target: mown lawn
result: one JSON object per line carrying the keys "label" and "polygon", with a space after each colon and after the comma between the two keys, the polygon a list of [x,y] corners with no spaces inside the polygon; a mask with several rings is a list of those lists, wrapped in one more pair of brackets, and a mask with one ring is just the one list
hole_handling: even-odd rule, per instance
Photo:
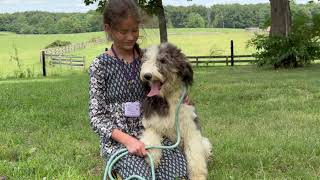
{"label": "mown lawn", "polygon": [[[320,179],[320,173],[320,76],[319,65],[314,65],[309,67],[292,70],[284,70],[276,71],[269,69],[257,69],[253,66],[201,68],[195,69],[195,82],[189,97],[195,102],[202,124],[203,132],[214,145],[214,156],[209,167],[209,179]],[[6,176],[10,179],[41,179],[45,177],[49,179],[101,179],[104,164],[99,155],[99,145],[98,138],[90,128],[87,116],[88,84],[88,75],[79,73],[69,76],[52,77],[43,79],[7,80],[0,80],[0,176]]]}

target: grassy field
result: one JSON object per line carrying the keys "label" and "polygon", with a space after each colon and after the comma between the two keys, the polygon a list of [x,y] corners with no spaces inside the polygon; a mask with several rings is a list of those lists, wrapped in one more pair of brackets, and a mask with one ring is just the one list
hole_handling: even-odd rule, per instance
{"label": "grassy field", "polygon": [[[189,97],[195,102],[202,125],[204,133],[214,145],[214,157],[210,163],[209,170],[209,179],[320,179],[320,94],[319,65],[314,65],[310,67],[277,71],[266,69],[259,70],[252,66],[201,68],[195,69],[195,82]],[[103,171],[103,162],[99,155],[99,145],[98,138],[90,128],[87,116],[88,86],[88,74],[79,73],[71,76],[66,76],[19,80],[0,80],[0,176],[6,176],[10,179],[73,179],[101,179]]]}
{"label": "grassy field", "polygon": [[[105,36],[103,32],[72,34],[44,35],[19,35],[11,33],[0,32],[0,78],[10,75],[17,69],[16,61],[10,61],[11,57],[15,55],[15,46],[18,51],[18,57],[23,65],[22,69],[29,69],[35,74],[39,74],[41,71],[41,67],[39,59],[40,57],[40,50],[44,48],[47,45],[56,40],[70,41],[74,43],[87,41],[95,37],[101,37]],[[248,32],[242,29],[206,29],[197,28],[193,29],[168,29],[168,37],[169,41],[174,43],[183,50],[186,55],[210,55],[211,51],[216,55],[221,55],[230,54],[230,40],[234,39],[235,45],[235,54],[249,54],[253,52],[253,49],[246,49],[246,42],[253,36],[253,32]],[[88,67],[94,57],[102,53],[106,47],[110,47],[110,43],[106,43],[74,52],[72,55],[76,55],[85,56],[87,65]],[[159,43],[159,32],[155,29],[141,29],[141,37],[139,41],[142,47],[146,47],[150,45]]]}
{"label": "grassy field", "polygon": [[60,40],[69,41],[73,43],[89,41],[92,38],[96,37],[100,37],[104,34],[101,32],[93,33],[71,34],[46,35],[19,35],[12,33],[0,32],[0,76],[5,76],[12,73],[13,71],[18,69],[15,61],[11,61],[11,56],[15,56],[15,48],[17,48],[20,61],[23,65],[23,69],[29,68],[37,73],[41,72],[40,57],[40,50],[56,40]]}

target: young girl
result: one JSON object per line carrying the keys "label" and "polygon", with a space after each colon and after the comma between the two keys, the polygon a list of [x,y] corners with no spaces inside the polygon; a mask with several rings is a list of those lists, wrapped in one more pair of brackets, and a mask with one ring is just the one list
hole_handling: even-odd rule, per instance
{"label": "young girl", "polygon": [[[136,42],[139,36],[139,32],[140,14],[137,6],[133,0],[109,0],[104,10],[104,25],[105,31],[113,43],[110,49],[96,58],[90,67],[89,102],[89,108],[90,124],[94,131],[100,136],[101,144],[101,153],[106,159],[110,158],[113,153],[122,148],[128,148],[129,154],[120,159],[115,165],[113,170],[124,179],[132,175],[138,175],[151,180],[151,171],[150,165],[144,160],[147,152],[144,144],[138,139],[143,129],[141,121],[141,113],[138,111],[128,115],[126,109],[122,104],[131,102],[131,106],[139,107],[139,103],[143,100],[146,94],[146,90],[139,78],[141,62],[141,50]],[[185,158],[181,151],[177,148],[172,150],[164,150],[160,164],[156,170],[156,175],[157,179],[169,180],[172,179],[187,179],[187,167]],[[164,139],[163,145],[174,145],[168,139]]]}

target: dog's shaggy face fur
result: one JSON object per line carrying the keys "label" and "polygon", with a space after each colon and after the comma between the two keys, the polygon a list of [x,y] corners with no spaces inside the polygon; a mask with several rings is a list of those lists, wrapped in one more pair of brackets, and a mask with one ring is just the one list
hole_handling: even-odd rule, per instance
{"label": "dog's shaggy face fur", "polygon": [[[175,46],[169,43],[164,43],[158,46],[153,46],[148,49],[144,55],[142,59],[143,63],[141,70],[140,78],[145,81],[149,81],[151,88],[154,84],[152,83],[160,83],[161,90],[159,95],[163,97],[165,94],[169,95],[172,93],[165,93],[161,91],[163,89],[174,89],[167,86],[172,86],[174,87],[178,84],[169,84],[174,83],[181,82],[177,85],[181,85],[183,83],[188,86],[192,85],[193,79],[193,72],[190,64],[187,60],[184,54]],[[162,88],[162,86],[166,86],[166,88]]]}
{"label": "dog's shaggy face fur", "polygon": [[[142,107],[144,113],[142,122],[145,129],[140,140],[146,144],[144,145],[156,146],[160,146],[162,137],[164,136],[170,139],[174,142],[176,141],[175,116],[177,104],[181,95],[182,86],[188,86],[192,85],[193,79],[193,72],[190,64],[183,53],[175,46],[169,43],[164,43],[157,46],[152,46],[145,51],[142,59],[143,63],[141,69],[140,78],[149,85],[150,89],[145,100],[144,101]],[[186,104],[182,104],[179,114],[179,125],[181,133],[181,140],[180,145],[183,149],[188,163],[188,173],[191,180],[205,180],[207,176],[207,161],[211,153],[211,145],[208,139],[202,136],[202,135],[197,122],[197,116],[195,113],[195,109],[193,106]],[[160,162],[161,150],[153,149],[155,150],[149,150],[152,154],[156,165]]]}
{"label": "dog's shaggy face fur", "polygon": [[184,54],[175,46],[169,43],[164,43],[157,46],[153,46],[149,48],[145,53],[142,59],[143,63],[141,70],[140,77],[141,79],[149,84],[150,90],[148,96],[145,100],[143,104],[144,116],[149,117],[155,110],[158,115],[162,116],[166,116],[168,113],[169,105],[167,99],[178,89],[183,85],[189,86],[192,85],[193,79],[193,71],[190,64],[187,60]]}

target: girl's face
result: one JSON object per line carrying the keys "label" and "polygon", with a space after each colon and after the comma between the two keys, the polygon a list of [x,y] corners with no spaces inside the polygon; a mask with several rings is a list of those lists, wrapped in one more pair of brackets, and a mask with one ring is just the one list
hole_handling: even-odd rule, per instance
{"label": "girl's face", "polygon": [[139,36],[139,23],[136,21],[135,21],[133,17],[129,16],[127,17],[129,18],[120,21],[120,23],[114,27],[111,27],[107,24],[105,24],[105,30],[111,37],[115,46],[124,50],[132,50]]}

